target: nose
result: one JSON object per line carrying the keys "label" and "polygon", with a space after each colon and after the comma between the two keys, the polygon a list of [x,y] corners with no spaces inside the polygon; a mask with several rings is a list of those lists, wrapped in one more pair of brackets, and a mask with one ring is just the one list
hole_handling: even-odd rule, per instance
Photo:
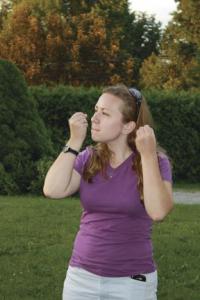
{"label": "nose", "polygon": [[98,123],[99,121],[99,116],[98,112],[95,112],[91,119],[91,123],[92,122]]}

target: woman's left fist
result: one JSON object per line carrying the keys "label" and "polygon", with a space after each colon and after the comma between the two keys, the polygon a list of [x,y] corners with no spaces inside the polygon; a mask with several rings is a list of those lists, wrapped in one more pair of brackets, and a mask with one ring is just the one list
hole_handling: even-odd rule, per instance
{"label": "woman's left fist", "polygon": [[140,128],[136,131],[136,137],[135,141],[137,150],[141,153],[139,154],[144,156],[147,155],[154,153],[156,153],[156,140],[155,136],[154,131],[149,125],[145,125],[145,126],[138,127]]}

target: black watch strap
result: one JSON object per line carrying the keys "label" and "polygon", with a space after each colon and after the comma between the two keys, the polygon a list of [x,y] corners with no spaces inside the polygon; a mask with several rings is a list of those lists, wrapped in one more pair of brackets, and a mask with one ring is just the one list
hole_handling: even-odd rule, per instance
{"label": "black watch strap", "polygon": [[72,153],[77,156],[79,153],[79,152],[71,148],[70,146],[66,145],[65,145],[62,150],[62,152],[67,153],[68,152]]}

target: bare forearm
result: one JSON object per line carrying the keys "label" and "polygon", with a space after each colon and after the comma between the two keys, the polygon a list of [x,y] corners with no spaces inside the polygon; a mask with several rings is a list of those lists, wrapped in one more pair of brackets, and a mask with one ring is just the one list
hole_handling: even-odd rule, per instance
{"label": "bare forearm", "polygon": [[153,220],[158,221],[163,219],[172,208],[173,204],[172,199],[163,181],[160,173],[158,161],[156,153],[145,157],[141,157],[143,174],[143,181],[144,201],[145,207],[147,212]]}
{"label": "bare forearm", "polygon": [[[65,153],[61,152],[57,158],[51,166],[46,176],[43,189],[45,195],[54,197],[55,196],[62,195],[69,185],[76,156],[72,153],[68,152],[69,153]],[[66,143],[76,150],[79,151],[81,147],[80,143],[74,142],[70,140]]]}

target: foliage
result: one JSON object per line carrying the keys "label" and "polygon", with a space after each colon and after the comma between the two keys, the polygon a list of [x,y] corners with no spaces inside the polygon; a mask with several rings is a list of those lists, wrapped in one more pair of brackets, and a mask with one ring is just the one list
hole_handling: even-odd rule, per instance
{"label": "foliage", "polygon": [[[55,151],[58,153],[66,140],[68,140],[70,135],[68,121],[72,114],[80,110],[88,114],[88,120],[90,120],[94,110],[94,106],[97,100],[100,95],[100,89],[96,88],[76,87],[59,85],[59,86],[50,89],[44,86],[31,87],[30,91],[38,105],[38,109],[40,116],[43,120],[51,138]],[[91,142],[89,135],[86,140],[85,145]],[[88,132],[90,129],[90,123],[89,125]]]}
{"label": "foliage", "polygon": [[33,177],[30,183],[30,188],[29,188],[32,194],[43,194],[42,189],[46,175],[50,167],[54,161],[54,157],[43,157],[43,158],[35,162],[36,172],[34,178]]}
{"label": "foliage", "polygon": [[[160,145],[164,147],[167,151],[172,160],[173,166],[173,177],[174,181],[185,180],[192,182],[200,182],[200,165],[198,162],[198,154],[200,151],[200,142],[199,135],[200,129],[199,125],[200,107],[200,94],[187,92],[167,92],[152,90],[143,92],[146,97],[156,125],[156,135]],[[30,91],[38,104],[38,110],[51,136],[55,151],[59,153],[64,143],[69,137],[69,129],[67,120],[71,117],[72,114],[80,110],[88,114],[88,121],[93,113],[95,104],[101,93],[101,89],[93,88],[88,89],[81,87],[77,88],[64,86],[59,86],[51,89],[44,87],[32,87]],[[90,136],[90,121],[89,123],[88,134],[85,142],[83,148],[87,145],[93,143]]]}
{"label": "foliage", "polygon": [[200,92],[192,93],[183,91],[178,93],[174,91],[158,91],[154,90],[145,92],[146,97],[150,100],[149,102],[152,114],[156,124],[156,134],[161,146],[163,145],[171,158],[173,166],[173,177],[175,181],[181,181],[200,182],[200,166],[199,162],[200,142],[199,134],[200,130],[199,122],[200,110]]}
{"label": "foliage", "polygon": [[0,194],[3,195],[7,195],[11,193],[18,192],[18,187],[11,176],[11,175],[6,172],[4,167],[2,163],[0,163]]}
{"label": "foliage", "polygon": [[[128,75],[133,66],[133,61],[129,54],[120,53],[119,40],[116,36],[115,32],[111,30],[109,36],[105,24],[105,19],[93,11],[65,18],[60,14],[53,11],[41,12],[39,4],[31,1],[25,2],[23,1],[14,7],[5,24],[0,37],[0,56],[14,61],[24,72],[28,83],[35,84],[46,82],[67,82],[76,85],[81,83],[88,85],[92,82],[95,84],[100,84],[107,81],[113,83],[120,79],[122,75],[128,80]],[[9,44],[12,39],[12,45]]]}
{"label": "foliage", "polygon": [[[101,93],[100,88],[89,88],[66,86],[61,85],[54,88],[48,88],[44,86],[32,87],[28,91],[24,81],[20,76],[17,70],[7,62],[2,61],[1,64],[1,77],[2,79],[0,89],[1,98],[0,107],[1,111],[0,122],[0,137],[2,145],[0,151],[1,159],[0,172],[1,176],[0,185],[0,194],[22,193],[29,192],[41,194],[45,175],[50,165],[55,159],[70,135],[68,121],[73,113],[80,110],[88,114],[88,120],[90,120],[94,110],[94,106]],[[156,126],[155,130],[157,139],[160,145],[166,149],[173,165],[173,178],[175,182],[187,180],[191,182],[199,182],[200,166],[197,162],[200,149],[199,131],[200,99],[199,93],[186,93],[150,91],[144,91],[144,92],[150,107]],[[89,144],[93,143],[90,136],[90,121],[87,136],[83,148]]]}
{"label": "foliage", "polygon": [[23,71],[28,84],[35,85],[45,83],[49,85],[54,85],[58,83],[70,84],[76,86],[81,84],[87,86],[93,85],[98,86],[109,84],[113,84],[123,80],[129,85],[134,84],[138,82],[138,70],[143,59],[152,53],[152,51],[156,51],[160,36],[159,24],[155,22],[154,18],[149,18],[144,15],[136,18],[134,13],[129,13],[128,0],[72,1],[65,2],[58,0],[44,1],[34,0],[14,0],[9,2],[11,7],[7,12],[2,22],[2,29],[0,33],[0,57],[12,61]]}
{"label": "foliage", "polygon": [[[144,60],[150,56],[154,51],[157,55],[159,52],[159,47],[161,36],[161,24],[155,20],[154,16],[149,16],[144,13],[136,14],[133,11],[126,19],[125,29],[124,34],[124,38],[122,42],[122,48],[125,48],[131,55],[134,59],[134,67],[132,76],[139,79],[139,71]],[[138,84],[139,80],[135,80]]]}
{"label": "foliage", "polygon": [[35,173],[34,162],[42,158],[46,154],[47,156],[53,154],[53,149],[43,122],[38,114],[37,105],[33,98],[30,95],[23,77],[15,66],[9,62],[1,60],[0,65],[0,137],[1,145],[0,149],[1,165],[1,175],[5,177],[0,181],[5,183],[0,185],[1,187],[0,193],[12,193],[25,192],[29,191],[30,182]]}
{"label": "foliage", "polygon": [[0,30],[2,30],[4,21],[6,19],[8,12],[10,8],[9,4],[6,0],[2,0],[2,2],[0,4]]}
{"label": "foliage", "polygon": [[184,0],[179,0],[177,10],[174,14],[172,20],[164,33],[161,45],[161,51],[157,58],[154,54],[145,61],[141,69],[141,83],[143,87],[147,88],[151,87],[158,88],[181,90],[182,89],[186,90],[191,89],[198,89],[200,81],[200,25],[199,18],[200,2],[191,0],[186,1]]}

